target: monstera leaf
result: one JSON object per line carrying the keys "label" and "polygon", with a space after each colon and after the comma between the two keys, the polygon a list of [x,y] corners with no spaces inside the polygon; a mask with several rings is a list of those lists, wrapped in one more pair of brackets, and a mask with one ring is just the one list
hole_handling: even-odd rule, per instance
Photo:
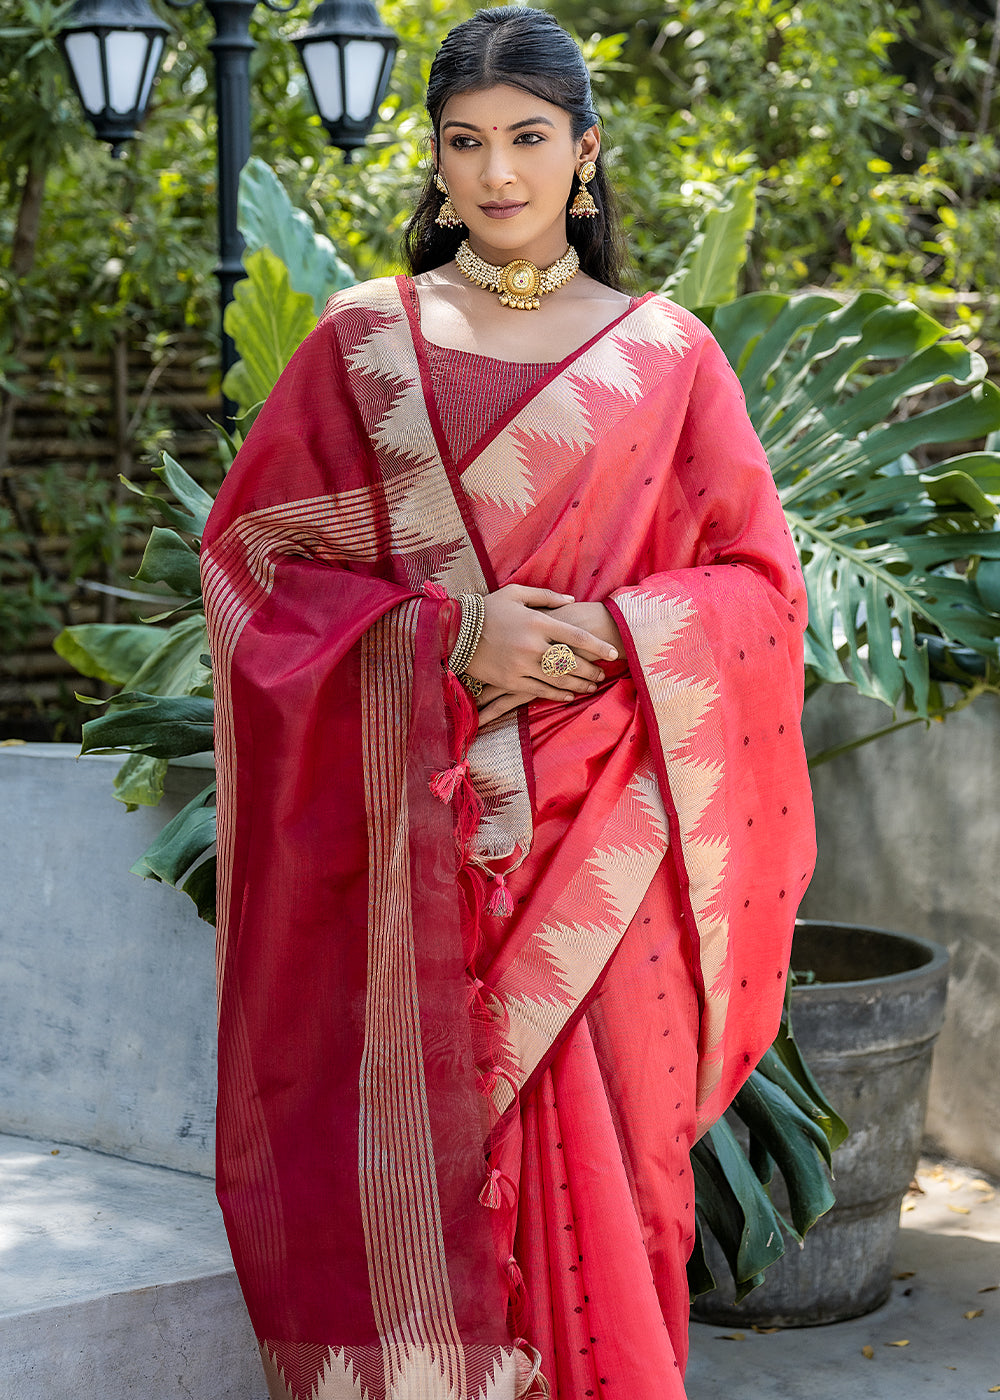
{"label": "monstera leaf", "polygon": [[770,459],[776,483],[801,559],[811,615],[805,652],[812,682],[853,683],[860,692],[894,707],[901,699],[919,716],[928,716],[929,656],[923,633],[939,634],[950,644],[997,662],[1000,628],[994,587],[1000,543],[996,525],[1000,479],[1000,455],[973,451],[920,468],[911,453],[983,437],[1000,426],[1000,390],[985,380],[986,361],[915,306],[869,291],[844,302],[830,295],[751,295],[715,308],[705,317],[740,377],[750,416]]}

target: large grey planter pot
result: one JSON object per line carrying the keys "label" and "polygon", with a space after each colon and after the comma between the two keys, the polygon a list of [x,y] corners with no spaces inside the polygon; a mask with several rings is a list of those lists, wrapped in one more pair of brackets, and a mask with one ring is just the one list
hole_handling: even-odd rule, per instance
{"label": "large grey planter pot", "polygon": [[[693,1316],[705,1321],[780,1326],[808,1326],[834,1322],[868,1313],[886,1301],[891,1290],[892,1258],[902,1200],[916,1168],[927,1105],[932,1049],[944,1017],[949,959],[946,949],[914,936],[847,924],[801,921],[796,930],[791,964],[797,972],[814,971],[817,984],[796,986],[792,995],[793,1033],[824,1092],[850,1126],[850,1137],[834,1156],[836,1205],[807,1235],[802,1250],[790,1239],[785,1255],[767,1271],[764,1284],[736,1305],[728,1269],[714,1241],[708,1238],[709,1263],[721,1287],[696,1301]],[[780,1179],[776,1179],[775,1201],[782,1210]]]}

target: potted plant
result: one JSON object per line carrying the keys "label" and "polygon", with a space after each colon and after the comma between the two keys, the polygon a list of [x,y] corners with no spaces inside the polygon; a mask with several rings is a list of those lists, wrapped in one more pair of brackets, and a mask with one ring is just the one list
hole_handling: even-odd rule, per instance
{"label": "potted plant", "polygon": [[[801,556],[812,614],[806,641],[807,691],[838,682],[910,712],[901,724],[945,715],[993,680],[1000,605],[1000,535],[995,531],[1000,459],[994,452],[972,452],[920,467],[913,452],[1000,429],[1000,392],[986,381],[983,359],[917,308],[881,293],[735,296],[737,257],[753,218],[753,191],[740,186],[708,213],[668,290],[706,320],[739,373]],[[211,749],[211,683],[200,603],[197,546],[212,499],[167,455],[158,473],[178,504],[148,494],[167,521],[152,533],[137,579],[173,594],[179,617],[164,628],[82,626],[61,633],[56,648],[85,674],[124,686],[103,716],[85,725],[84,751],[128,751],[116,781],[117,797],[130,804],[158,802],[168,759]],[[693,1152],[699,1221],[716,1237],[734,1279],[733,1298],[746,1297],[785,1250],[785,1228],[799,1240],[835,1199],[823,1167],[847,1133],[803,1062],[785,1017],[779,1036],[733,1107],[745,1126],[746,1152],[723,1120]],[[253,160],[244,175],[241,199],[248,279],[239,284],[226,323],[243,358],[226,379],[226,390],[249,418],[345,273],[332,248],[288,202],[272,172]],[[210,784],[170,822],[133,868],[146,877],[177,885],[193,898],[206,919],[214,915],[214,786]],[[689,1268],[693,1294],[711,1289],[715,1282],[700,1237]],[[927,389],[940,384],[960,391],[946,403],[914,409]],[[788,1203],[778,1207],[770,1189],[777,1162]],[[941,686],[942,670],[959,683],[958,699]]]}

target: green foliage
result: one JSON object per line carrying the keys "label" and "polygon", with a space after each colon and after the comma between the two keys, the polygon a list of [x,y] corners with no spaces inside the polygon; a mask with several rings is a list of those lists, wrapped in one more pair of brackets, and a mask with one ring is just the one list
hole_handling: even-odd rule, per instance
{"label": "green foliage", "polygon": [[[743,1142],[724,1119],[692,1149],[698,1223],[695,1246],[687,1270],[692,1299],[717,1285],[705,1256],[702,1223],[709,1229],[719,1243],[735,1283],[736,1301],[740,1301],[762,1282],[765,1270],[785,1253],[784,1230],[800,1242],[811,1226],[835,1204],[829,1173],[833,1151],[848,1137],[848,1127],[827,1101],[800,1054],[791,1032],[790,1005],[787,1001],[777,1038],[735,1099],[728,1116],[741,1132]],[[775,1170],[780,1171],[788,1203],[789,1220],[777,1211],[770,1191]]]}
{"label": "green foliage", "polygon": [[[741,378],[751,419],[766,449],[802,562],[811,613],[805,648],[812,684],[851,681],[860,692],[894,706],[901,700],[921,718],[946,708],[937,685],[932,689],[925,632],[983,656],[996,674],[1000,620],[976,582],[982,563],[1000,558],[1000,535],[997,530],[1000,460],[994,453],[968,453],[919,469],[910,455],[923,447],[983,436],[1000,426],[1000,391],[985,381],[986,362],[926,314],[880,293],[861,293],[844,302],[827,295],[750,295],[716,308],[706,318]],[[965,392],[921,410],[913,402],[929,389],[950,384]]]}
{"label": "green foliage", "polygon": [[242,357],[225,378],[225,391],[244,415],[265,399],[288,360],[317,321],[312,298],[308,293],[295,291],[289,286],[289,273],[281,259],[266,246],[245,257],[247,278],[236,285],[233,301],[227,309],[225,323],[227,331],[242,348]]}
{"label": "green foliage", "polygon": [[238,209],[239,225],[249,253],[268,248],[286,268],[289,285],[294,291],[311,295],[316,316],[321,314],[328,298],[332,293],[355,282],[352,272],[340,258],[330,240],[315,229],[305,212],[294,206],[274,171],[261,159],[251,156],[240,177]]}
{"label": "green foliage", "polygon": [[109,753],[125,750],[162,759],[174,758],[212,751],[214,705],[210,698],[191,696],[157,696],[135,691],[122,691],[109,702],[106,714],[84,724],[82,753]]}
{"label": "green foliage", "polygon": [[735,181],[721,193],[719,202],[705,211],[695,229],[688,247],[660,289],[679,304],[691,310],[727,302],[737,297],[740,274],[746,261],[748,239],[754,227],[756,203],[756,179]]}

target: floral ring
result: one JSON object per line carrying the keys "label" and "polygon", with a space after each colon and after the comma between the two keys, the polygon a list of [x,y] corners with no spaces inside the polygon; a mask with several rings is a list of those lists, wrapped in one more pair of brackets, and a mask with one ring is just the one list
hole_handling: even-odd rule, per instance
{"label": "floral ring", "polygon": [[569,646],[562,643],[553,643],[543,653],[541,659],[541,671],[547,676],[564,675],[568,674],[577,669],[577,658]]}

